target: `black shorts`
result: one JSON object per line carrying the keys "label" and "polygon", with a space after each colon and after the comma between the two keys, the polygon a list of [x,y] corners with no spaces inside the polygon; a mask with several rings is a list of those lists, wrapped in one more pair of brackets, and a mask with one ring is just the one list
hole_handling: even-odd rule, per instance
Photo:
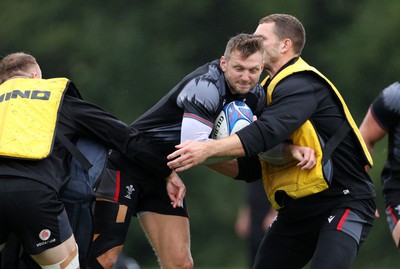
{"label": "black shorts", "polygon": [[391,233],[400,219],[400,198],[399,191],[396,187],[391,189],[387,189],[383,191],[384,200],[386,208],[385,211],[387,220]]}
{"label": "black shorts", "polygon": [[109,160],[107,167],[103,173],[96,191],[96,197],[111,200],[130,207],[132,208],[134,214],[147,211],[162,214],[188,217],[188,213],[186,209],[186,204],[184,200],[183,207],[173,208],[166,190],[165,179],[157,178],[140,168],[133,165],[129,166],[129,174],[125,169],[121,169],[122,165],[117,164],[113,161]]}
{"label": "black shorts", "polygon": [[385,211],[387,219],[388,224],[391,232],[393,232],[394,229],[396,225],[400,218],[400,204],[392,204],[387,206]]}
{"label": "black shorts", "polygon": [[72,231],[63,203],[59,201],[55,191],[42,183],[33,180],[18,178],[7,179],[5,178],[0,178],[0,245],[5,243],[12,232],[18,237],[27,253],[31,255],[36,255],[50,248],[56,247],[72,236]]}
{"label": "black shorts", "polygon": [[318,261],[335,260],[340,261],[346,264],[352,262],[352,258],[348,259],[351,255],[350,254],[345,257],[337,256],[339,252],[333,251],[341,248],[343,240],[347,240],[349,251],[355,255],[358,251],[360,246],[365,240],[373,226],[374,219],[368,207],[373,207],[373,200],[366,200],[361,202],[368,204],[365,210],[365,214],[358,210],[351,209],[352,206],[359,208],[358,201],[348,203],[350,207],[337,207],[320,214],[314,214],[312,210],[306,215],[299,215],[297,211],[288,213],[284,207],[278,214],[275,223],[274,221],[260,245],[254,268],[303,268],[311,259],[315,259],[313,268],[319,268],[323,265],[318,266]]}

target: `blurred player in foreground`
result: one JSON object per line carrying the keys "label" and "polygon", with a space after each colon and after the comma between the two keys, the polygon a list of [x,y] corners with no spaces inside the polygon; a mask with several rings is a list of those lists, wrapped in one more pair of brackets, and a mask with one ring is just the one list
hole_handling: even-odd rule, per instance
{"label": "blurred player in foreground", "polygon": [[93,139],[124,154],[132,162],[146,164],[163,179],[164,187],[167,186],[173,206],[181,204],[185,191],[185,187],[177,174],[168,168],[164,159],[156,153],[156,149],[143,135],[93,104],[83,101],[77,89],[72,82],[65,78],[42,79],[42,72],[34,57],[25,53],[14,53],[4,57],[0,62],[0,109],[2,116],[0,146],[0,216],[0,251],[4,248],[10,234],[16,235],[21,242],[24,249],[42,268],[49,269],[67,268],[73,269],[80,268],[77,245],[63,204],[57,197],[61,187],[67,180],[71,155],[59,138],[59,132],[72,140],[80,136]]}

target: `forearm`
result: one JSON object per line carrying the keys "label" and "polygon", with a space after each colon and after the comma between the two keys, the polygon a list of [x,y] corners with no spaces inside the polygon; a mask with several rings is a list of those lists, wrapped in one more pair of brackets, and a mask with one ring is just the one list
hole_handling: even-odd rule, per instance
{"label": "forearm", "polygon": [[284,151],[288,150],[290,150],[285,148],[285,144],[283,143],[281,143],[279,144],[267,151],[262,152],[257,155],[263,160],[269,163],[271,163],[277,165],[281,165],[287,163],[287,160]]}
{"label": "forearm", "polygon": [[206,166],[211,169],[219,173],[228,177],[235,178],[238,174],[239,170],[238,169],[238,164],[236,159],[232,160],[230,160],[217,163],[207,164]]}
{"label": "forearm", "polygon": [[298,158],[296,158],[296,149],[300,148],[299,147],[299,146],[288,143],[283,143],[282,146],[282,158],[284,162],[298,161]]}
{"label": "forearm", "polygon": [[210,157],[213,156],[229,156],[240,157],[245,156],[245,152],[242,144],[240,138],[235,134],[228,137],[220,139],[207,142],[208,144],[209,142],[209,147]]}
{"label": "forearm", "polygon": [[241,142],[239,138],[236,134],[229,137],[215,140],[210,140],[205,142],[187,141],[183,143],[176,146],[177,150],[167,156],[169,160],[168,165],[171,169],[175,169],[178,173],[189,168],[204,162],[207,159],[211,157],[216,157],[231,156],[235,157],[244,156],[244,151]]}

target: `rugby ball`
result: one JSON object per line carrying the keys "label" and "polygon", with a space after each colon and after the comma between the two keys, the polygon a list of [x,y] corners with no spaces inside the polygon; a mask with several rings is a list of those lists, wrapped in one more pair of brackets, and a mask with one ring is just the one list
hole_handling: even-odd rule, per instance
{"label": "rugby ball", "polygon": [[245,127],[252,123],[253,115],[252,111],[247,105],[247,104],[241,101],[232,101],[224,106],[218,116],[216,117],[211,135],[211,139],[217,139],[230,136]]}

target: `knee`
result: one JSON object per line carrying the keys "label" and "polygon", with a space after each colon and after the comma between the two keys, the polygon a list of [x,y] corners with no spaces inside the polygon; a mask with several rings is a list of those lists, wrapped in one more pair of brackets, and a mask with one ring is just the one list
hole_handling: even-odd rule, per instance
{"label": "knee", "polygon": [[104,269],[112,269],[115,265],[117,261],[118,257],[118,253],[113,253],[109,251],[108,251],[101,256],[97,258],[98,262],[101,264]]}
{"label": "knee", "polygon": [[117,262],[120,253],[121,253],[123,246],[117,246],[108,250],[100,255],[96,255],[95,257],[91,256],[90,257],[88,264],[89,264],[90,268],[97,269],[110,269],[114,268],[114,267]]}
{"label": "knee", "polygon": [[193,269],[194,265],[194,264],[193,260],[191,256],[189,256],[182,264],[182,266],[178,268],[187,269]]}
{"label": "knee", "polygon": [[169,262],[165,262],[159,261],[161,268],[166,269],[193,269],[194,267],[194,263],[192,258],[190,255],[187,257],[175,259],[171,259]]}
{"label": "knee", "polygon": [[398,249],[399,248],[400,250],[400,221],[398,221],[394,228],[392,232],[392,236],[395,243]]}

